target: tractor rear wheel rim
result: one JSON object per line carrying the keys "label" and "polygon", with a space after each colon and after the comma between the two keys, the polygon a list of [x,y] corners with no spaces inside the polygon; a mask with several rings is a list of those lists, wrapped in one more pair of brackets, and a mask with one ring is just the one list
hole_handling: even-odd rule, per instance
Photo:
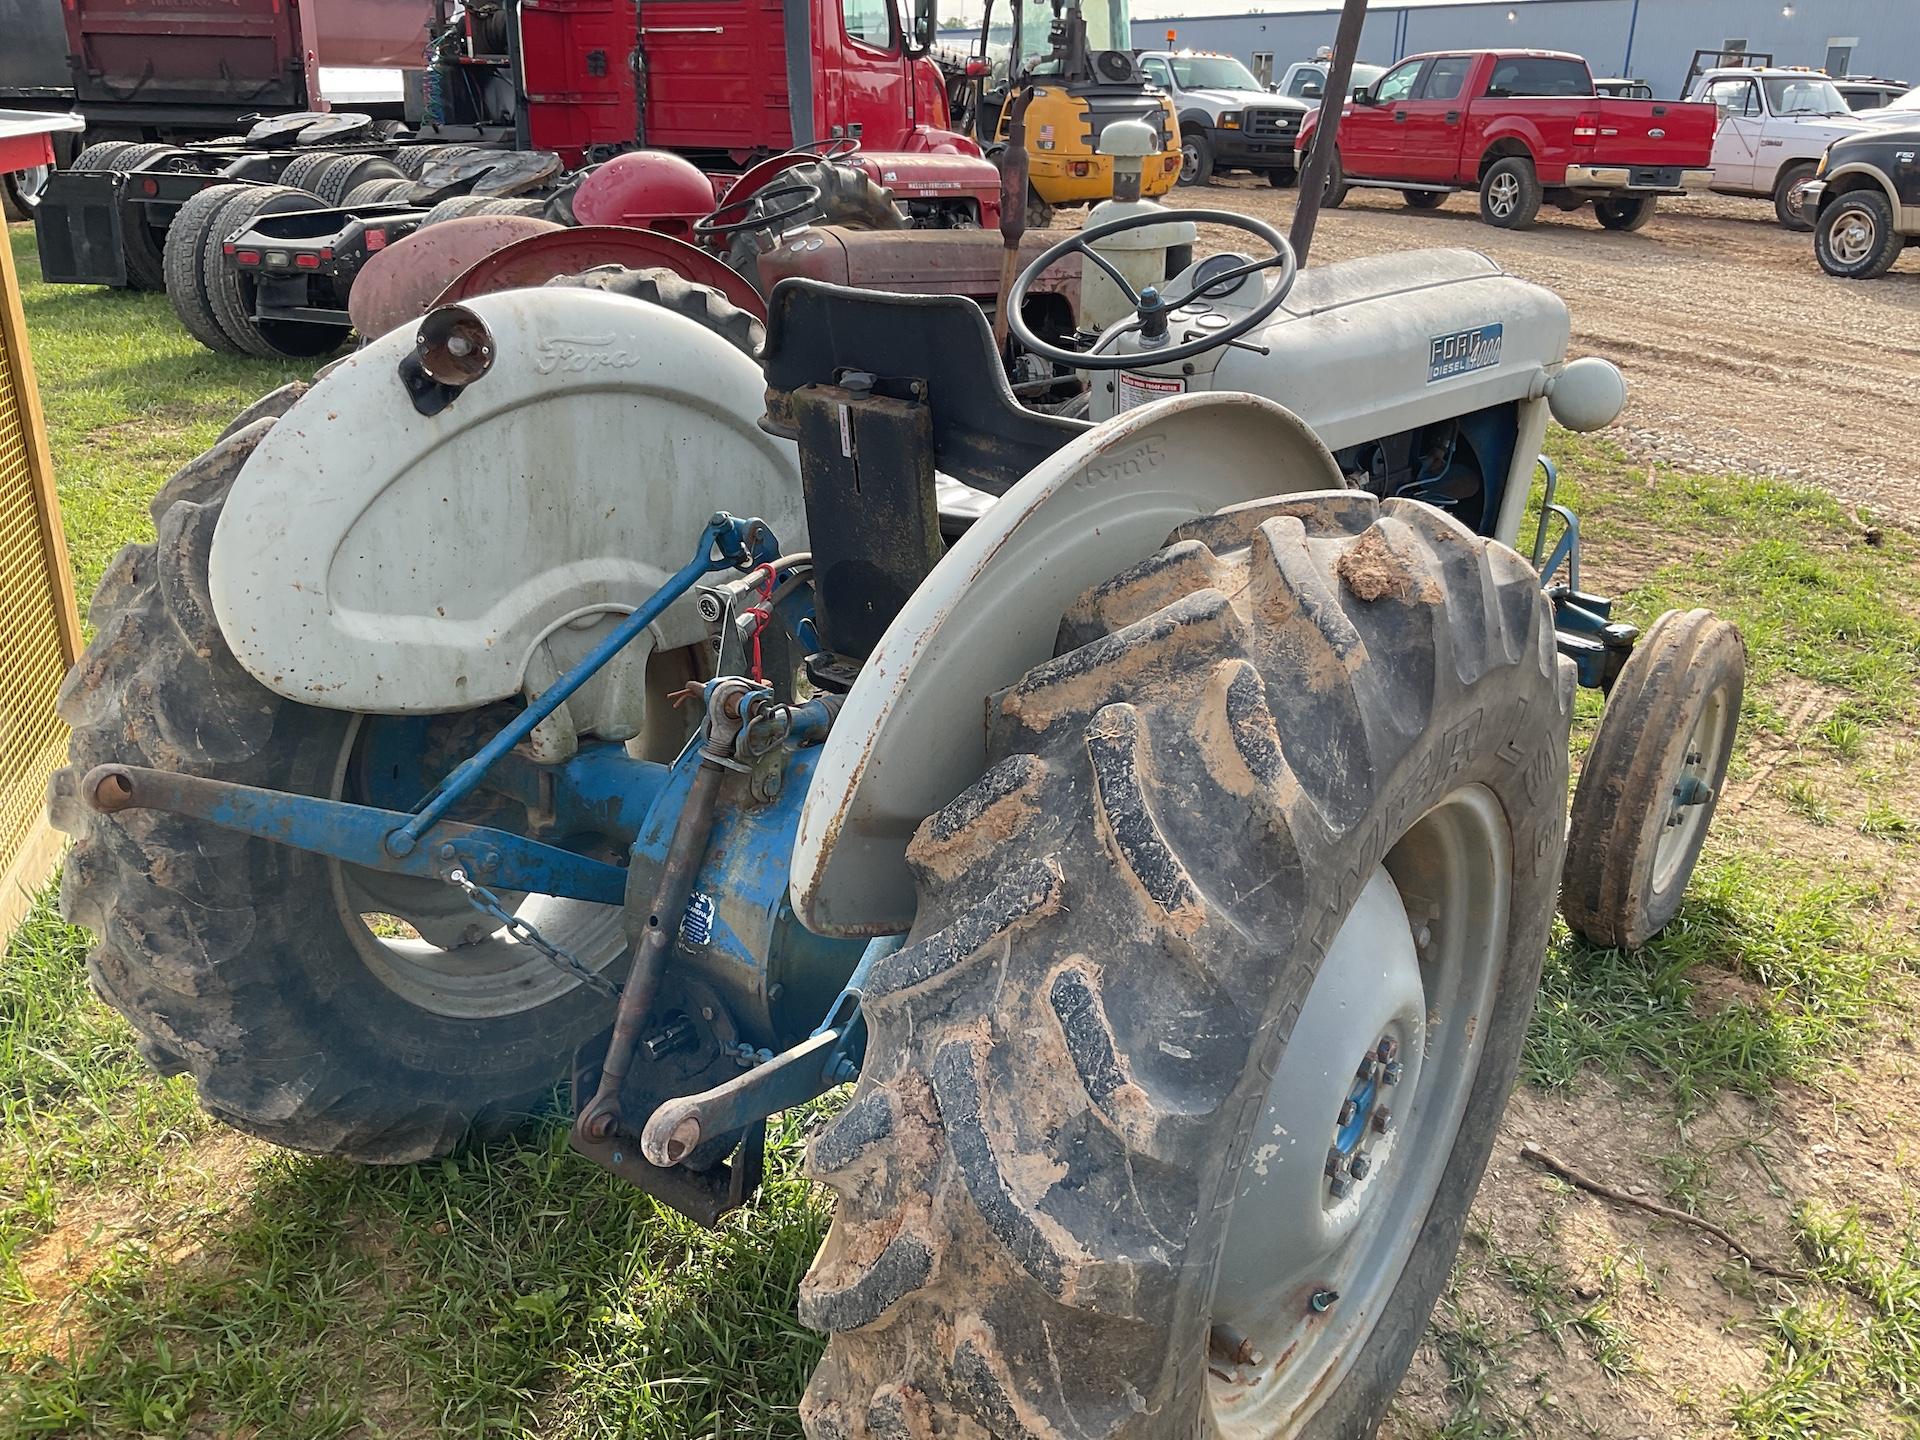
{"label": "tractor rear wheel rim", "polygon": [[1495,215],[1503,218],[1513,212],[1517,201],[1519,187],[1517,180],[1509,174],[1495,177],[1490,187],[1489,202],[1490,208]]}
{"label": "tractor rear wheel rim", "polygon": [[1671,781],[1670,800],[1661,835],[1655,846],[1653,893],[1664,893],[1674,883],[1698,847],[1700,834],[1709,821],[1714,793],[1711,787],[1716,776],[1724,773],[1723,755],[1731,740],[1733,713],[1726,691],[1717,689],[1709,696],[1689,734],[1679,768]]}
{"label": "tractor rear wheel rim", "polygon": [[1212,1350],[1208,1388],[1214,1433],[1226,1440],[1250,1440],[1285,1432],[1339,1383],[1387,1307],[1446,1169],[1474,1082],[1504,952],[1512,881],[1510,838],[1503,810],[1489,790],[1468,785],[1425,813],[1390,851],[1339,929],[1297,1019],[1251,1138],[1218,1270],[1209,1326],[1247,1339],[1254,1357],[1241,1364]]}
{"label": "tractor rear wheel rim", "polygon": [[1876,227],[1871,216],[1860,210],[1848,210],[1836,219],[1830,229],[1829,244],[1835,258],[1845,265],[1855,265],[1863,262],[1872,254],[1876,243]]}
{"label": "tractor rear wheel rim", "polygon": [[[339,921],[368,971],[403,999],[427,1012],[463,1019],[492,1019],[541,1007],[576,989],[581,981],[551,964],[532,947],[509,937],[497,922],[470,906],[455,888],[435,880],[366,870],[328,860],[330,886]],[[549,896],[502,894],[503,908],[532,924],[549,941],[599,972],[627,951],[621,908]],[[329,793],[334,799],[346,796],[365,720],[355,715],[343,742]],[[415,930],[415,936],[376,933],[374,915],[391,916]]]}

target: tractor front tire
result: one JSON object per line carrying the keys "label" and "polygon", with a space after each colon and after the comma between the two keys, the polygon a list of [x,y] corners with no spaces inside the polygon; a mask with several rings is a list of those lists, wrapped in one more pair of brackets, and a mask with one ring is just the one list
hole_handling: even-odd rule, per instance
{"label": "tractor front tire", "polygon": [[1571,812],[1562,908],[1570,927],[1592,944],[1616,948],[1637,947],[1662,929],[1678,912],[1725,784],[1744,690],[1745,649],[1737,627],[1704,609],[1665,612],[1638,642],[1609,693],[1598,729],[1582,765]]}
{"label": "tractor front tire", "polygon": [[[253,419],[173,476],[152,504],[157,542],[126,547],[109,566],[91,607],[97,638],[63,684],[58,709],[72,729],[70,764],[53,778],[50,807],[56,824],[76,836],[62,884],[62,913],[97,937],[88,965],[95,991],[133,1024],[141,1052],[162,1074],[192,1073],[205,1109],[230,1125],[288,1148],[375,1163],[412,1161],[448,1152],[467,1134],[501,1132],[537,1108],[568,1073],[573,1050],[607,1023],[610,1005],[588,990],[530,971],[538,1003],[457,1003],[451,987],[437,1000],[398,982],[399,963],[363,917],[368,910],[402,915],[406,899],[454,927],[479,918],[436,882],[372,876],[363,892],[357,873],[330,860],[156,810],[100,814],[85,804],[80,782],[96,764],[130,764],[319,796],[350,790],[358,716],[295,704],[263,688],[234,659],[213,617],[207,579],[213,532],[233,479],[302,388],[289,387],[258,404]],[[480,972],[493,943],[464,936],[448,953]]]}
{"label": "tractor front tire", "polygon": [[[1182,526],[1158,554],[1083,596],[1063,619],[1056,654],[990,703],[987,774],[919,828],[908,851],[920,899],[909,944],[875,966],[865,991],[866,1065],[850,1105],[809,1147],[808,1172],[837,1191],[837,1218],[801,1291],[801,1318],[832,1336],[801,1407],[812,1440],[945,1435],[1025,1439],[1372,1435],[1446,1281],[1517,1067],[1560,880],[1572,683],[1535,576],[1519,557],[1419,503],[1333,491],[1243,506]],[[1210,1378],[1209,1335],[1215,1323],[1239,1329],[1262,1355],[1248,1388]],[[1351,1086],[1375,1084],[1340,1179],[1332,1174]]]}

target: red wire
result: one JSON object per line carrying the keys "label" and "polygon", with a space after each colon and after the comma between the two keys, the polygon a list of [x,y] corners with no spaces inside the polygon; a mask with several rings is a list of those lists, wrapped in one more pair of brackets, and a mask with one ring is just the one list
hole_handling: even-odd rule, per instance
{"label": "red wire", "polygon": [[769,606],[774,587],[775,575],[772,565],[763,564],[755,568],[754,574],[763,569],[766,573],[761,593],[762,599],[761,604],[748,608],[743,614],[757,618],[751,639],[750,679],[758,683],[764,680],[762,657],[761,632],[772,617]]}

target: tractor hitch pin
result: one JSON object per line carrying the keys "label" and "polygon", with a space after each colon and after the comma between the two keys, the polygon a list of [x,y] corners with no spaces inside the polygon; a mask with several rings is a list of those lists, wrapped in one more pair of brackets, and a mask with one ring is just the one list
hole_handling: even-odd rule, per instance
{"label": "tractor hitch pin", "polygon": [[416,809],[407,823],[386,835],[385,849],[395,857],[410,855],[424,833],[476,786],[492,766],[522,741],[613,658],[642,633],[705,574],[728,568],[744,568],[771,560],[778,554],[778,544],[770,529],[759,519],[741,520],[717,511],[704,528],[694,557],[618,625],[581,660],[542,693],[474,755],[450,772]]}
{"label": "tractor hitch pin", "polygon": [[583,1109],[577,1122],[587,1137],[603,1141],[613,1136],[621,1126],[620,1091],[639,1044],[711,836],[715,801],[722,778],[737,763],[731,758],[748,709],[744,701],[759,688],[738,677],[723,677],[707,687],[706,732],[700,747],[701,760],[674,829],[648,918],[618,1009],[596,1093]]}

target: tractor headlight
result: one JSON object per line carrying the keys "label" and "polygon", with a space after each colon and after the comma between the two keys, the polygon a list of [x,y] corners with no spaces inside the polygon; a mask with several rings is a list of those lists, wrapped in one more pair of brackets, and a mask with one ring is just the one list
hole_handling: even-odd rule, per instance
{"label": "tractor headlight", "polygon": [[1218,122],[1219,126],[1224,129],[1237,129],[1241,127],[1242,117],[1240,112],[1228,112],[1221,115]]}

